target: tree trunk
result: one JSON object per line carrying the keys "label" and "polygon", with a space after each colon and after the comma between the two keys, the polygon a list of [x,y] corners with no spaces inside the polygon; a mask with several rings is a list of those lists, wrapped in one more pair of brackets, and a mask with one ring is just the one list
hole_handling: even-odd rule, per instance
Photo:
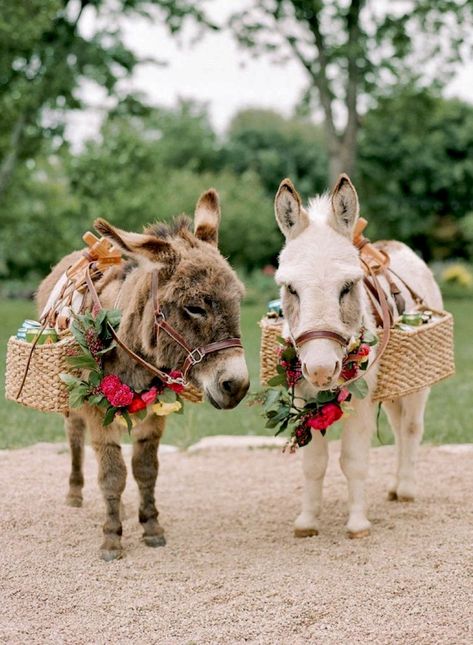
{"label": "tree trunk", "polygon": [[17,121],[12,131],[10,139],[10,149],[5,156],[0,164],[0,199],[6,190],[11,179],[17,162],[21,140],[26,121],[23,114]]}
{"label": "tree trunk", "polygon": [[357,153],[356,134],[356,129],[349,137],[345,136],[342,141],[338,140],[334,143],[333,141],[328,141],[329,171],[329,182],[332,187],[341,173],[345,173],[352,178],[356,168],[356,159]]}

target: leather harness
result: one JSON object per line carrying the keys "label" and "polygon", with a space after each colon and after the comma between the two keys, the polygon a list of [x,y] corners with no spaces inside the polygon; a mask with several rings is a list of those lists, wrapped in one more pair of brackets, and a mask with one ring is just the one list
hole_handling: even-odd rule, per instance
{"label": "leather harness", "polygon": [[[167,384],[174,383],[186,384],[187,376],[191,368],[202,361],[207,355],[227,349],[237,348],[243,349],[240,337],[234,337],[214,342],[194,348],[190,346],[181,334],[177,331],[166,321],[165,316],[160,306],[158,294],[159,282],[159,273],[156,268],[151,275],[151,294],[154,310],[154,324],[157,339],[160,328],[166,333],[179,345],[186,351],[186,357],[181,369],[182,377],[172,377],[167,373],[157,368],[138,355],[119,338],[113,327],[109,326],[112,336],[117,343],[130,357],[142,367]],[[92,264],[87,267],[85,274],[85,280],[94,304],[97,308],[103,309],[90,273],[90,268],[94,268]]]}

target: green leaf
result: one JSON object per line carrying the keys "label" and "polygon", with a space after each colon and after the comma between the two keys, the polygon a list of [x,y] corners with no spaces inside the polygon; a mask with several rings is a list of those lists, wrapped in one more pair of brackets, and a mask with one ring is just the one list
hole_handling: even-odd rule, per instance
{"label": "green leaf", "polygon": [[268,385],[273,386],[271,387],[286,384],[286,377],[284,373],[283,374],[279,374],[275,376],[268,380]]}
{"label": "green leaf", "polygon": [[137,411],[139,412],[133,413],[141,420],[145,419],[148,413],[149,412],[145,409],[141,410]]}
{"label": "green leaf", "polygon": [[76,387],[77,386],[83,383],[83,381],[77,377],[67,373],[61,373],[60,376],[61,381],[65,383],[68,388]]}
{"label": "green leaf", "polygon": [[361,378],[347,385],[347,388],[352,395],[356,398],[361,399],[365,398],[367,395],[369,390],[367,382],[362,378]]}
{"label": "green leaf", "polygon": [[91,405],[100,405],[105,398],[103,394],[97,394],[90,396],[88,399],[88,403]]}
{"label": "green leaf", "polygon": [[263,408],[268,411],[271,407],[277,403],[281,395],[281,391],[276,389],[269,389],[266,393],[265,403],[264,401]]}
{"label": "green leaf", "polygon": [[128,433],[130,433],[133,427],[133,424],[129,414],[125,409],[122,413],[122,417],[125,419],[127,426]]}
{"label": "green leaf", "polygon": [[77,408],[82,406],[85,400],[85,393],[82,392],[77,388],[70,391],[69,396],[69,404],[71,408]]}
{"label": "green leaf", "polygon": [[365,331],[363,335],[363,342],[368,345],[372,346],[377,344],[378,342],[378,336],[373,333],[369,331]]}
{"label": "green leaf", "polygon": [[103,373],[95,370],[94,370],[89,373],[88,378],[89,383],[93,388],[97,387],[100,383],[103,377]]}
{"label": "green leaf", "polygon": [[82,369],[97,370],[98,365],[94,358],[90,355],[84,354],[78,356],[74,356],[68,357],[67,361],[73,368]]}
{"label": "green leaf", "polygon": [[105,414],[102,424],[104,427],[109,425],[113,422],[117,410],[118,409],[112,406],[109,406]]}
{"label": "green leaf", "polygon": [[181,408],[174,414],[177,414],[182,415],[184,412],[184,400],[178,395],[176,395],[176,401],[177,401],[181,404]]}
{"label": "green leaf", "polygon": [[119,326],[121,319],[121,311],[117,309],[106,310],[106,319],[109,324],[114,328],[116,328]]}
{"label": "green leaf", "polygon": [[337,393],[329,390],[325,390],[327,391],[322,391],[318,392],[317,397],[316,396],[317,403],[325,403],[333,401],[337,399]]}
{"label": "green leaf", "polygon": [[165,388],[163,392],[159,394],[158,398],[160,401],[169,402],[174,402],[176,399],[176,393],[168,388]]}

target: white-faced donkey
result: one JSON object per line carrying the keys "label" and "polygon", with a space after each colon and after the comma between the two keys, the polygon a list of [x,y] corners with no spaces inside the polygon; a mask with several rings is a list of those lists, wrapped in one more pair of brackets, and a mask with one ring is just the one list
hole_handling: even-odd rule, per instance
{"label": "white-faced donkey", "polygon": [[[213,406],[218,409],[233,408],[243,399],[249,387],[248,373],[240,340],[240,303],[244,287],[217,247],[220,210],[217,192],[210,190],[201,196],[196,206],[193,231],[187,218],[178,218],[169,226],[158,224],[149,227],[141,234],[122,231],[99,219],[95,227],[130,259],[121,265],[109,268],[95,286],[102,306],[108,309],[117,308],[122,311],[118,335],[138,357],[163,370],[173,370],[187,364],[189,382],[204,392]],[[104,428],[102,424],[103,413],[99,408],[85,404],[64,418],[73,461],[67,502],[72,506],[82,506],[84,432],[88,427],[99,465],[98,481],[106,504],[106,517],[101,555],[106,561],[122,556],[121,538],[120,499],[125,487],[126,469],[120,446],[122,428],[115,422]],[[154,547],[166,544],[154,500],[158,470],[157,450],[166,419],[151,413],[132,429],[133,441],[132,470],[140,492],[139,519],[144,529],[143,538],[146,545]],[[153,376],[119,346],[104,358],[104,371],[116,375],[137,392],[151,387]],[[38,291],[37,304],[41,312],[58,278],[81,256],[78,252],[65,257],[42,283]],[[159,301],[161,331],[157,334],[156,306],[154,300]],[[153,299],[153,275],[157,286]]]}
{"label": "white-faced donkey", "polygon": [[[365,289],[358,251],[352,243],[354,228],[359,215],[358,196],[348,176],[341,175],[331,195],[323,195],[309,201],[307,209],[303,208],[299,195],[289,180],[282,181],[275,199],[276,220],[287,241],[281,253],[276,279],[280,286],[285,320],[284,336],[296,339],[309,330],[325,332],[306,340],[298,349],[303,378],[298,386],[300,395],[306,399],[314,397],[319,391],[335,389],[341,372],[344,349],[336,339],[354,337],[363,328],[374,333],[376,327],[368,295]],[[363,537],[369,534],[370,526],[365,507],[365,482],[367,475],[370,443],[376,424],[376,405],[369,394],[365,399],[352,399],[353,412],[343,419],[340,465],[348,483],[348,516],[347,529],[350,537]],[[397,469],[389,490],[389,499],[404,501],[413,500],[415,493],[414,468],[417,447],[422,439],[424,415],[429,389],[425,388],[413,394],[382,404],[389,418],[397,443]],[[328,441],[320,432],[312,431],[312,441],[302,448],[304,480],[302,510],[295,522],[295,535],[301,537],[317,535],[322,502],[322,488],[328,460]],[[442,310],[441,294],[429,268],[415,253],[402,243],[390,241],[381,243],[379,247],[389,252],[391,269],[403,280],[431,307]],[[395,278],[409,310],[414,304],[411,295],[403,283]],[[377,375],[374,367],[365,375],[370,394],[374,391]]]}

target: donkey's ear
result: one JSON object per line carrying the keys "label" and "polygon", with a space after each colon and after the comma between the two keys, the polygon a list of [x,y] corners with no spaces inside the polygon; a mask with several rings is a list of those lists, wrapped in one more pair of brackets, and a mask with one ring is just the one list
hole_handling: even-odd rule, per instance
{"label": "donkey's ear", "polygon": [[352,239],[354,228],[359,215],[359,203],[357,193],[349,177],[345,174],[341,174],[338,179],[331,195],[331,212],[329,218],[329,224],[338,232]]}
{"label": "donkey's ear", "polygon": [[100,218],[94,221],[95,229],[102,235],[111,241],[127,255],[136,259],[144,258],[153,262],[161,262],[175,255],[172,245],[168,242],[150,234],[141,234],[124,231],[118,228],[114,227],[104,219]]}
{"label": "donkey's ear", "polygon": [[300,196],[290,180],[286,178],[281,182],[275,198],[275,216],[279,227],[284,236],[288,239],[292,239],[299,235],[309,224],[309,218],[306,212],[302,207]]}
{"label": "donkey's ear", "polygon": [[217,191],[211,188],[201,195],[196,205],[194,217],[194,235],[201,240],[212,244],[217,245],[218,241],[218,232],[221,214],[219,198]]}

